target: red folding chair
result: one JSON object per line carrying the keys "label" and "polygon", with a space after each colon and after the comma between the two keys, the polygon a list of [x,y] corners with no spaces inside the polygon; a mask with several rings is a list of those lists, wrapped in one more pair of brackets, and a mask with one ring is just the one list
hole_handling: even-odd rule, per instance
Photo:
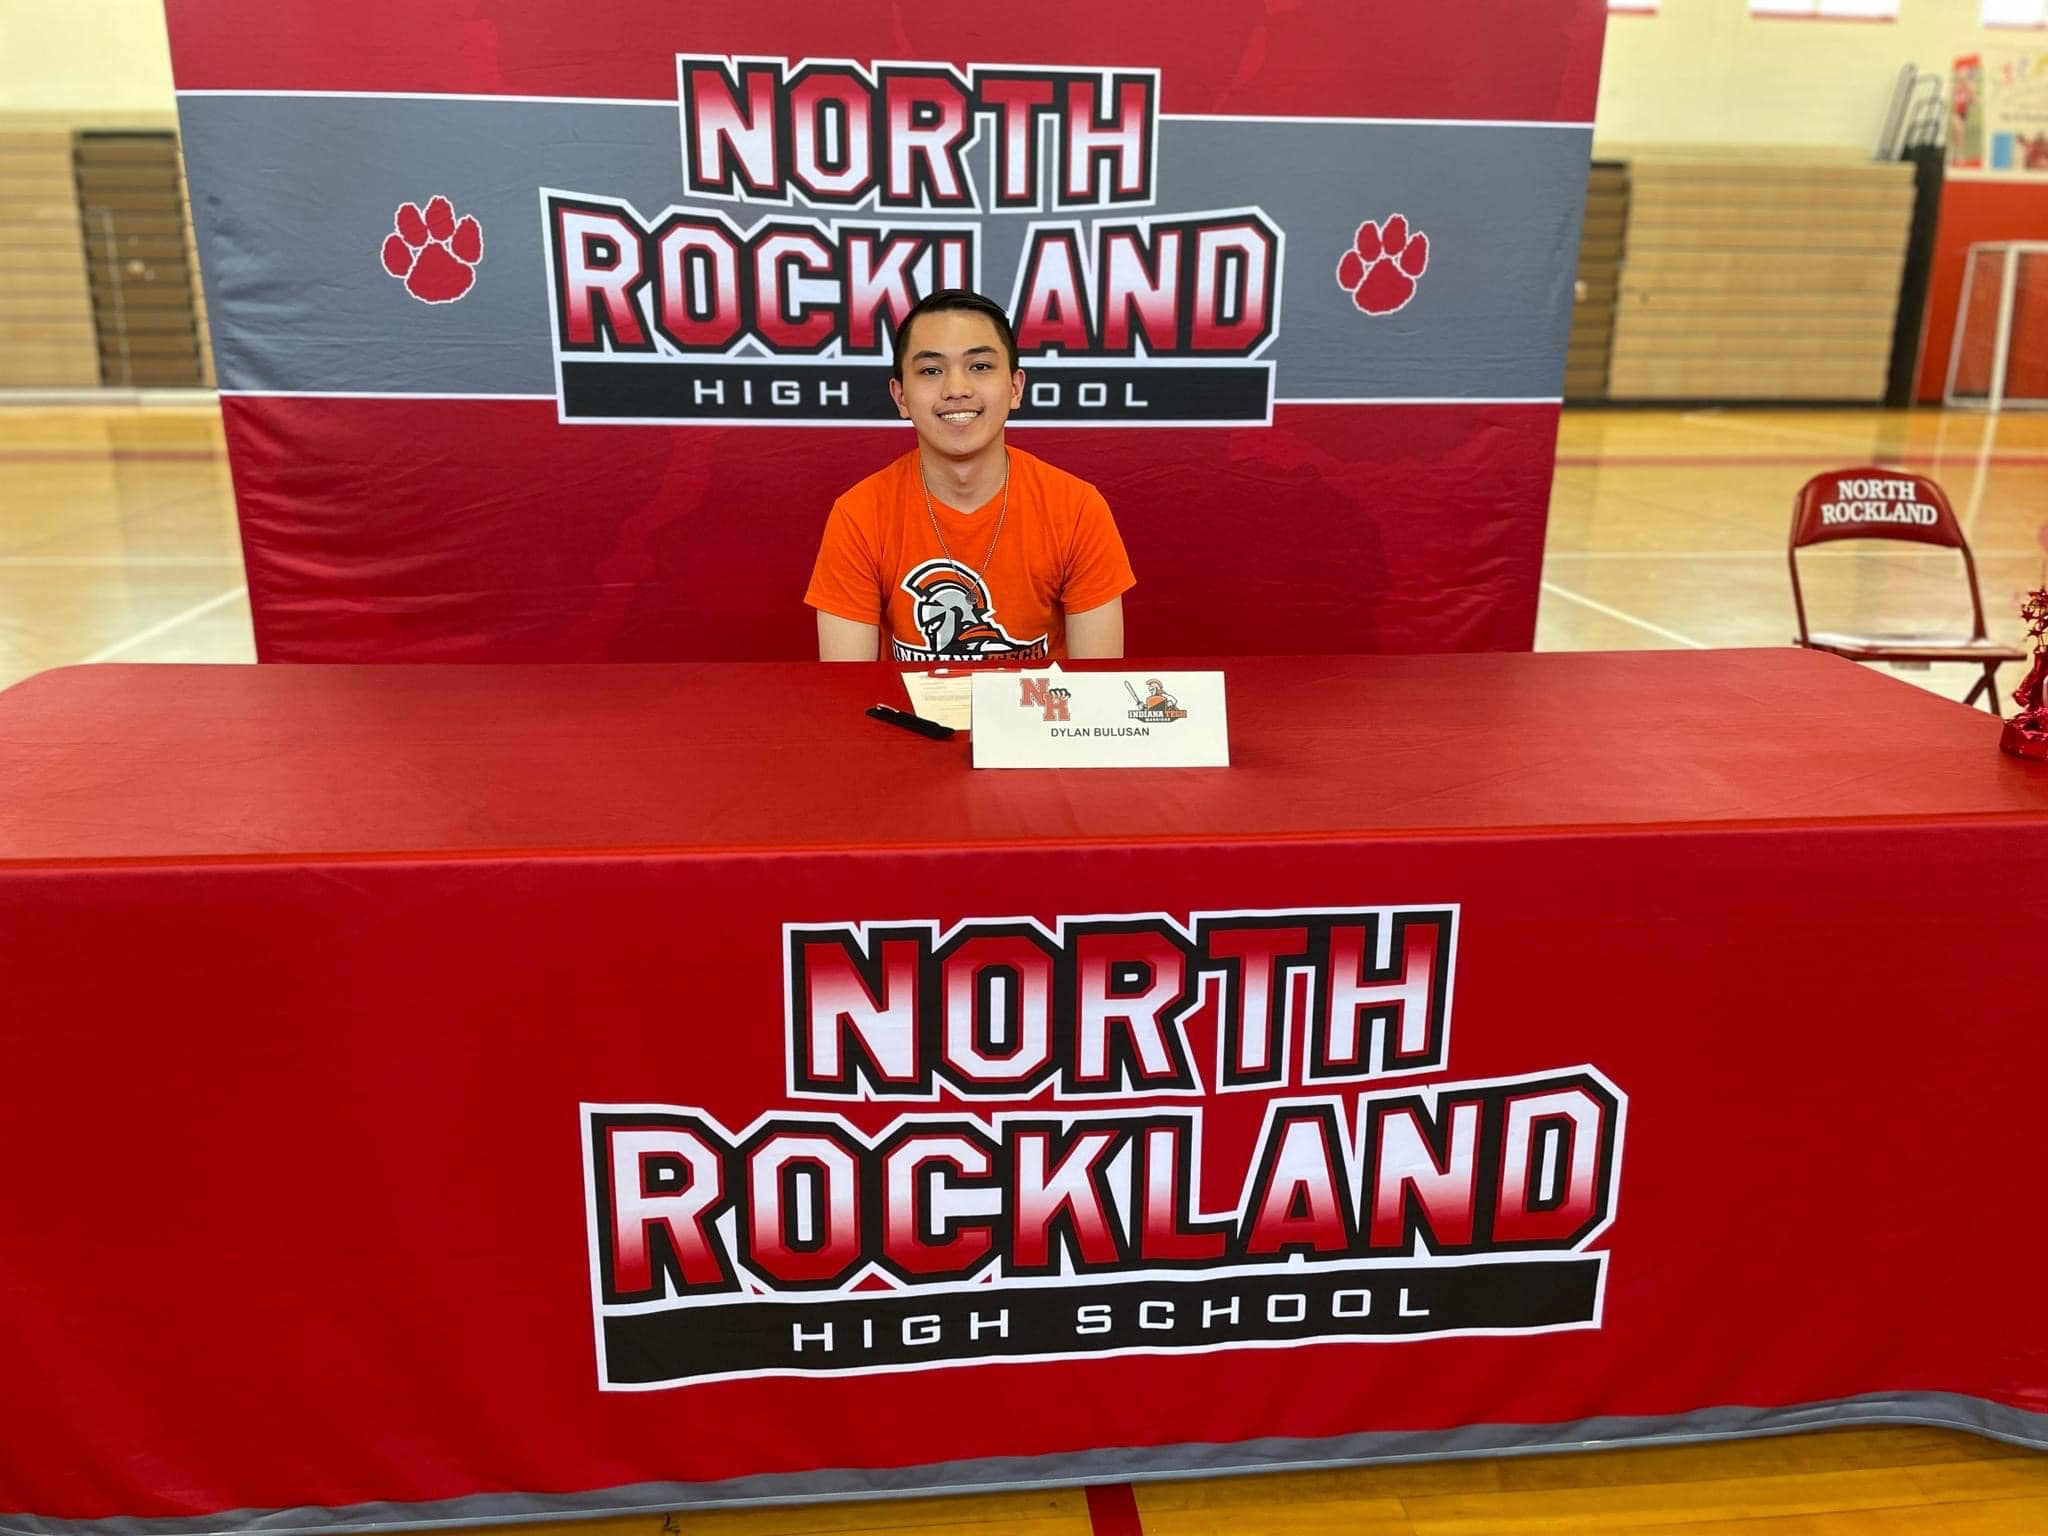
{"label": "red folding chair", "polygon": [[[1984,673],[1962,702],[1973,705],[1982,694],[1992,714],[1999,715],[1995,674],[2001,663],[2026,660],[2026,651],[1988,639],[1977,573],[1969,547],[1946,496],[1933,480],[1897,469],[1864,467],[1825,472],[1806,482],[1795,499],[1788,554],[1799,631],[1794,643],[1862,662],[1957,662],[1982,665]],[[1966,578],[1972,613],[1971,634],[1924,632],[1858,634],[1809,631],[1796,551],[1809,545],[1851,538],[1897,540],[1958,550]]]}

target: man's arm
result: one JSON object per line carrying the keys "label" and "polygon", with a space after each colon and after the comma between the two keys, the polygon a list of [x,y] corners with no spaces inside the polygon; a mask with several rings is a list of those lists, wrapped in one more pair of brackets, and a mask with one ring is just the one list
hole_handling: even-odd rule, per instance
{"label": "man's arm", "polygon": [[[879,654],[879,626],[852,621],[820,609],[816,612],[820,661],[876,661]],[[1121,625],[1119,616],[1118,631],[1120,644]]]}
{"label": "man's arm", "polygon": [[1067,614],[1067,649],[1071,659],[1120,659],[1124,652],[1122,599],[1120,595],[1088,611]]}

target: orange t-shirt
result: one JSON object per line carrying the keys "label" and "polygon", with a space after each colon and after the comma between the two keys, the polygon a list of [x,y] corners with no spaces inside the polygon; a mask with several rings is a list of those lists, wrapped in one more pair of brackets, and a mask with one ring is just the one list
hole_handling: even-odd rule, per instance
{"label": "orange t-shirt", "polygon": [[1003,491],[972,512],[961,512],[933,496],[928,514],[916,448],[849,490],[833,504],[805,601],[824,612],[888,631],[890,660],[955,664],[1026,662],[1065,657],[1065,613],[1088,611],[1122,594],[1136,581],[1104,499],[1092,485],[1012,446],[1005,512]]}

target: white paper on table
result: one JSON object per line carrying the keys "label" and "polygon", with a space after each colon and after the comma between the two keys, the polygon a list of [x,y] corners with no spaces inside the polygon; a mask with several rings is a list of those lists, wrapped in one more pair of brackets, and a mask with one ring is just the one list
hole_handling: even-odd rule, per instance
{"label": "white paper on table", "polygon": [[961,671],[924,673],[905,671],[901,677],[914,713],[925,719],[960,730],[971,729],[972,699],[971,672]]}

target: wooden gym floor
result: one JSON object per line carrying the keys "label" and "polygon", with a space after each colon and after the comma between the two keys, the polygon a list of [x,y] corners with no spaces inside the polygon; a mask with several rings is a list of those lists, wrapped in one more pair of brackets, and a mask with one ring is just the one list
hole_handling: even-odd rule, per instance
{"label": "wooden gym floor", "polygon": [[[876,1536],[1195,1536],[1199,1533],[1342,1532],[1355,1536],[1682,1531],[1708,1536],[1982,1536],[2048,1532],[2048,1456],[1947,1430],[1840,1430],[1731,1443],[1448,1462],[1111,1488],[637,1518],[504,1529],[555,1536],[788,1536],[808,1532],[866,1532]],[[1561,431],[1537,637],[1539,650],[1783,645],[1794,630],[1783,550],[1793,489],[1816,470],[1872,462],[1930,473],[1947,487],[1976,551],[1992,633],[2019,643],[2018,600],[2041,580],[2048,535],[2048,417],[1946,413],[1939,411],[1567,411]],[[47,667],[90,661],[249,661],[254,658],[231,493],[216,409],[208,402],[125,407],[0,407],[0,687]],[[1807,568],[1810,611],[1827,627],[1879,627],[1941,609],[1966,622],[1958,564],[1945,552],[1874,555],[1821,550]],[[1900,675],[1959,699],[1972,678],[1963,668]]]}

